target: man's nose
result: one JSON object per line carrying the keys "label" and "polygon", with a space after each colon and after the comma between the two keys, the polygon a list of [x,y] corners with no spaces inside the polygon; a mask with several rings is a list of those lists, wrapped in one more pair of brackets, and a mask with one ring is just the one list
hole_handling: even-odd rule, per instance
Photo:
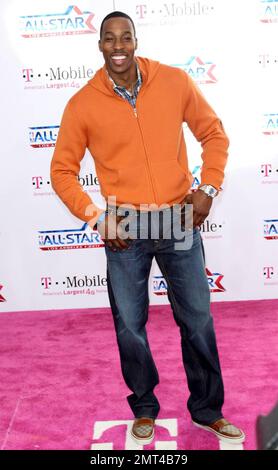
{"label": "man's nose", "polygon": [[116,38],[114,42],[114,48],[117,49],[122,49],[122,47],[123,47],[121,38]]}

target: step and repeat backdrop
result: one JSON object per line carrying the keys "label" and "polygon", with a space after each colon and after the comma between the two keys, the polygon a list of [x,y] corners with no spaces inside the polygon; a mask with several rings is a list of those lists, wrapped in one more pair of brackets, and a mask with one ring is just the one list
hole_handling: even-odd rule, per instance
{"label": "step and repeat backdrop", "polygon": [[[102,241],[98,233],[73,216],[54,193],[50,180],[50,165],[64,107],[71,96],[83,86],[104,63],[98,48],[99,31],[102,18],[115,9],[124,11],[134,19],[138,41],[137,55],[151,58],[183,69],[194,79],[223,122],[231,143],[225,181],[221,195],[214,202],[211,214],[202,226],[202,234],[205,246],[207,275],[213,301],[268,299],[278,297],[278,75],[278,0],[101,0],[78,0],[73,4],[63,0],[1,0],[1,112],[1,206],[0,311],[7,311],[87,308],[109,306],[106,281],[106,258]],[[92,157],[85,153],[78,181],[98,205],[105,207]],[[167,284],[154,260],[149,281],[150,301],[151,305],[167,303]],[[195,187],[200,183],[201,149],[185,125],[184,130]]]}

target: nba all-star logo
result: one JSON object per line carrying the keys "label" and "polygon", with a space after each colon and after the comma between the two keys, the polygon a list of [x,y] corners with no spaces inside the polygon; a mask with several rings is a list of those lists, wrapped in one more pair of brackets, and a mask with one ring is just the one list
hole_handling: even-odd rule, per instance
{"label": "nba all-star logo", "polygon": [[191,173],[193,178],[191,189],[194,190],[196,190],[200,184],[201,182],[201,178],[200,174],[201,170],[201,166],[199,165],[195,165]]}
{"label": "nba all-star logo", "polygon": [[278,135],[278,113],[268,113],[263,115],[262,130],[263,134],[268,135]]}
{"label": "nba all-star logo", "polygon": [[278,219],[265,219],[264,222],[264,238],[267,240],[274,240],[278,239]]}
{"label": "nba all-star logo", "polygon": [[209,286],[210,290],[210,292],[223,292],[226,290],[225,289],[222,284],[223,274],[218,273],[214,273],[210,271],[210,270],[206,268],[206,272]]}
{"label": "nba all-star logo", "polygon": [[[222,284],[222,280],[224,276],[223,274],[217,273],[213,273],[208,269],[206,268],[207,279],[209,284],[210,292],[222,292],[226,291]],[[167,283],[165,279],[162,275],[157,275],[153,276],[152,281],[153,293],[156,295],[166,295],[167,293]]]}
{"label": "nba all-star logo", "polygon": [[59,128],[59,125],[55,125],[51,126],[41,126],[29,127],[29,143],[31,147],[36,148],[54,147],[56,142]]}
{"label": "nba all-star logo", "polygon": [[95,15],[90,11],[82,11],[76,6],[69,6],[65,12],[59,13],[53,13],[37,14],[24,16],[20,16],[20,26],[21,36],[24,38],[33,38],[57,36],[88,34],[96,33],[97,31],[92,22]]}
{"label": "nba all-star logo", "polygon": [[167,295],[167,285],[166,281],[162,275],[154,275],[152,281],[153,293],[156,295]]}
{"label": "nba all-star logo", "polygon": [[[5,302],[6,300],[0,292],[0,303],[1,302]],[[3,285],[0,284],[0,291],[2,290],[3,286]]]}
{"label": "nba all-star logo", "polygon": [[263,23],[277,23],[278,21],[278,0],[260,0],[261,11],[260,16],[260,21]]}
{"label": "nba all-star logo", "polygon": [[97,231],[93,231],[86,222],[81,228],[75,229],[50,230],[40,231],[39,232],[38,242],[40,250],[44,251],[55,250],[77,249],[92,248],[96,248],[103,247],[104,243],[100,235]]}
{"label": "nba all-star logo", "polygon": [[216,83],[217,79],[214,74],[213,70],[216,66],[212,62],[206,61],[197,56],[191,56],[188,61],[184,64],[173,64],[173,66],[178,67],[187,72],[191,77],[197,84],[209,84]]}

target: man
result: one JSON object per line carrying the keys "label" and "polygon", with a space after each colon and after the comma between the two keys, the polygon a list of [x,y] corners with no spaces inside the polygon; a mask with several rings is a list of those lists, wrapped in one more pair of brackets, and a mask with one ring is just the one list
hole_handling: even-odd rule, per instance
{"label": "man", "polygon": [[[132,438],[139,444],[148,444],[153,440],[155,420],[161,408],[153,390],[159,382],[158,373],[150,351],[145,327],[148,316],[148,279],[154,256],[167,282],[168,294],[175,320],[180,329],[183,361],[190,392],[188,407],[194,424],[216,434],[218,438],[231,443],[242,443],[245,437],[242,431],[224,419],[222,412],[224,392],[213,323],[210,311],[210,295],[205,270],[203,246],[199,228],[209,213],[213,198],[221,188],[227,156],[228,140],[221,122],[191,79],[184,71],[141,57],[134,57],[137,46],[134,23],[129,16],[121,12],[113,12],[105,17],[101,24],[99,46],[104,58],[105,64],[86,85],[69,100],[64,112],[51,167],[51,178],[54,189],[73,214],[97,228],[104,239],[107,262],[108,293],[114,321],[124,380],[132,392],[127,398],[135,418],[132,429]],[[102,194],[107,202],[106,211],[99,209],[82,189],[77,179],[86,146],[93,156]],[[185,121],[203,148],[201,182],[197,191],[191,193],[192,176],[188,168],[186,149],[182,128]],[[180,204],[181,208],[182,231],[187,242],[189,235],[185,218],[185,208],[190,205],[193,209],[193,226],[191,243],[187,243],[185,249],[177,249],[175,231],[175,207]],[[171,215],[170,231],[165,238],[163,218]],[[127,209],[129,216],[128,239],[123,228]],[[110,196],[116,197],[111,204]],[[156,230],[155,238],[150,234]]]}

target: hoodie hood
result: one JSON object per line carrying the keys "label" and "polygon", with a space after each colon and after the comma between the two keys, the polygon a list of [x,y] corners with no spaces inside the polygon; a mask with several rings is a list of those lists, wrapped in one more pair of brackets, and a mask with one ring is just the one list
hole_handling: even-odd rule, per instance
{"label": "hoodie hood", "polygon": [[[150,59],[136,56],[134,57],[138,64],[142,77],[142,88],[148,86],[157,73],[159,69],[160,65],[159,61],[157,61]],[[89,85],[105,94],[109,95],[113,94],[113,88],[112,84],[107,75],[105,64],[103,67],[98,70],[93,77],[93,78],[88,81]]]}

